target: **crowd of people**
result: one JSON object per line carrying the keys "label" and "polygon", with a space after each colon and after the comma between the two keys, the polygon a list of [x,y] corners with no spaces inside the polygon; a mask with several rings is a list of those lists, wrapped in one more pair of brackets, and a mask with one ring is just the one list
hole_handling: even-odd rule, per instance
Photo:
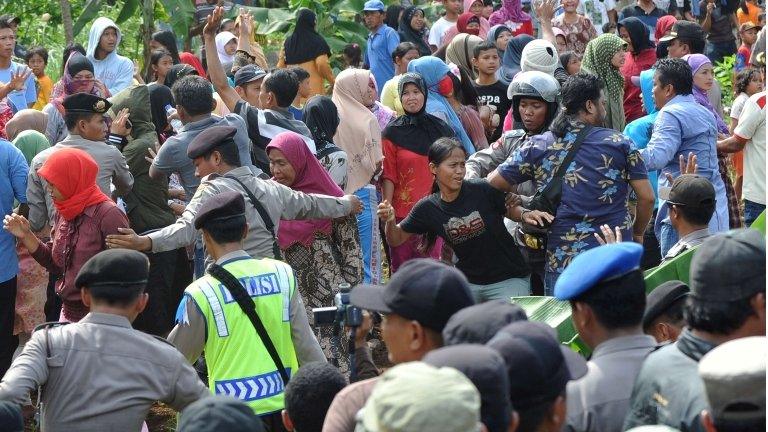
{"label": "crowd of people", "polygon": [[[153,34],[143,75],[134,60],[119,54],[123,36],[117,23],[103,16],[91,23],[87,45],[67,45],[58,81],[51,80],[47,48],[18,44],[19,18],[0,16],[0,293],[0,431],[20,431],[32,421],[43,431],[148,431],[147,414],[158,401],[179,412],[178,431],[459,432],[476,431],[761,431],[766,427],[765,380],[766,35],[764,6],[752,0],[533,0],[441,0],[431,7],[367,0],[356,17],[369,31],[365,46],[352,43],[333,53],[311,9],[297,9],[294,26],[276,51],[257,43],[253,15],[229,2],[199,2],[189,36],[162,30]],[[515,298],[544,295],[569,304],[572,324],[590,359],[561,343],[552,327],[530,319]],[[673,264],[681,268],[677,279],[646,287],[644,271]],[[714,68],[732,55],[732,103]]]}

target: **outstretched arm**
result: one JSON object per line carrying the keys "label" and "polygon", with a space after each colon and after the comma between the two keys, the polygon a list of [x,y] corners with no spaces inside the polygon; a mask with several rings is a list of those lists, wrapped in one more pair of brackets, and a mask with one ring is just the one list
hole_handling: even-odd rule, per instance
{"label": "outstretched arm", "polygon": [[235,106],[241,99],[235,90],[230,87],[222,65],[218,57],[215,42],[216,30],[220,25],[224,11],[222,7],[218,6],[208,18],[203,31],[203,39],[205,43],[206,57],[208,64],[208,69],[209,77],[216,91],[230,111],[235,111]]}

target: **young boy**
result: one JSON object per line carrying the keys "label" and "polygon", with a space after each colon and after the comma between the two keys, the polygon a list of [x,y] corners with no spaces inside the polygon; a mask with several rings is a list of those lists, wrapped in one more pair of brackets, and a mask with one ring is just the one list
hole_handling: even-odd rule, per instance
{"label": "young boy", "polygon": [[748,65],[750,61],[750,57],[752,46],[756,41],[758,32],[761,30],[761,27],[751,22],[742,23],[739,29],[739,33],[742,43],[738,50],[736,57],[735,71],[738,72]]}
{"label": "young boy", "polygon": [[443,0],[443,4],[445,11],[445,15],[437,20],[430,29],[428,42],[433,52],[440,48],[442,38],[446,31],[457,23],[459,15],[462,13],[463,5],[461,0]]}
{"label": "young boy", "polygon": [[293,67],[289,70],[294,73],[299,83],[298,91],[296,96],[290,107],[288,109],[294,116],[295,120],[302,120],[302,106],[311,95],[312,91],[310,84],[310,75],[307,71],[300,67]]}
{"label": "young boy", "polygon": [[[511,106],[511,102],[507,97],[507,86],[496,78],[496,71],[499,69],[500,61],[497,48],[493,42],[485,41],[474,48],[472,63],[474,68],[478,69],[478,77],[475,82],[475,88],[479,98],[479,104],[493,106],[500,119],[504,119]],[[489,139],[489,143],[494,142],[499,139],[502,133],[503,125],[500,121],[490,134]]]}
{"label": "young boy", "polygon": [[32,71],[36,81],[37,87],[37,99],[32,108],[38,110],[42,110],[45,105],[49,102],[53,87],[53,81],[45,74],[45,70],[48,60],[48,53],[46,49],[42,47],[34,47],[26,52],[25,60],[26,64]]}

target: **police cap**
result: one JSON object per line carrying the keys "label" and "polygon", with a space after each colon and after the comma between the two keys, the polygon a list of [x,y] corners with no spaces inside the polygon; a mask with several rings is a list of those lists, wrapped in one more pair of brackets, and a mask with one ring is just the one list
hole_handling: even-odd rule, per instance
{"label": "police cap", "polygon": [[65,97],[63,103],[64,108],[66,113],[81,113],[104,114],[111,108],[112,104],[107,99],[87,93],[79,92]]}
{"label": "police cap", "polygon": [[226,126],[214,126],[203,131],[194,138],[190,143],[187,150],[187,155],[190,159],[194,159],[206,154],[217,147],[226,144],[234,144],[234,137],[237,131],[236,127]]}
{"label": "police cap", "polygon": [[238,192],[230,191],[218,194],[211,197],[200,206],[194,221],[194,225],[196,229],[201,229],[208,221],[220,221],[245,216],[245,204],[243,196]]}
{"label": "police cap", "polygon": [[135,290],[139,286],[142,290],[147,283],[149,272],[149,259],[142,253],[137,251],[125,249],[109,249],[98,253],[89,259],[81,268],[75,280],[75,286],[79,289],[86,287],[90,288],[97,287],[111,287],[129,290]]}
{"label": "police cap", "polygon": [[618,243],[603,245],[586,251],[576,256],[571,263],[563,272],[558,279],[555,286],[555,297],[560,300],[571,300],[592,289],[606,282],[616,281],[623,277],[640,270],[640,264],[643,251],[643,246],[633,242],[622,242]]}

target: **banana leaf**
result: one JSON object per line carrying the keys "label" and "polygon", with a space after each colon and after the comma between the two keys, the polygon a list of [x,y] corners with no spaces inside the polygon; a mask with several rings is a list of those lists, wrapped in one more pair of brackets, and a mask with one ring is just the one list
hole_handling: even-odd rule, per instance
{"label": "banana leaf", "polygon": [[513,297],[511,301],[523,308],[531,321],[536,321],[546,323],[555,329],[560,342],[568,346],[575,351],[587,357],[592,351],[579,338],[571,319],[571,310],[569,302],[565,301],[560,301],[553,297],[541,296],[529,296],[527,297]]}

